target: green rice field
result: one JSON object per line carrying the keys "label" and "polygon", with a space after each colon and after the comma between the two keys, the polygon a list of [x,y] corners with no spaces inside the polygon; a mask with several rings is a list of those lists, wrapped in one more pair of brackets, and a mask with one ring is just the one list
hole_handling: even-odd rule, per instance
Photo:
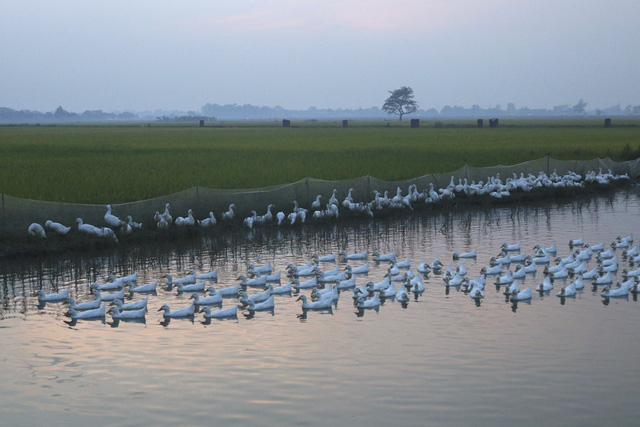
{"label": "green rice field", "polygon": [[369,175],[386,180],[400,180],[435,172],[454,171],[466,163],[477,167],[513,164],[550,155],[554,158],[582,160],[608,156],[616,160],[637,155],[640,148],[640,119],[614,119],[614,127],[604,128],[602,119],[550,120],[501,120],[499,128],[477,128],[474,121],[423,121],[420,129],[411,129],[408,122],[351,122],[347,129],[338,122],[292,122],[292,128],[282,128],[278,122],[213,122],[200,129],[196,124],[171,126],[152,123],[106,125],[0,126],[0,192],[13,196],[43,200],[98,204],[134,201],[160,196],[197,185],[211,188],[234,189],[254,188],[296,181],[305,177],[333,180]]}

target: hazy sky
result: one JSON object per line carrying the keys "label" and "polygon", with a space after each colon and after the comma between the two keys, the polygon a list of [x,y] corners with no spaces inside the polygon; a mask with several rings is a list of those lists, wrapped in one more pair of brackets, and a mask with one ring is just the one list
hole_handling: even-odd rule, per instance
{"label": "hazy sky", "polygon": [[585,100],[589,108],[640,104],[640,0],[390,0],[184,0],[106,0],[0,0],[0,107],[52,111],[59,105],[75,113],[94,108],[108,111],[165,109],[198,110],[206,103],[269,105],[294,109],[319,108],[349,108],[381,106],[391,89],[411,85],[421,109],[451,105],[490,107],[514,102],[517,107],[545,108]]}

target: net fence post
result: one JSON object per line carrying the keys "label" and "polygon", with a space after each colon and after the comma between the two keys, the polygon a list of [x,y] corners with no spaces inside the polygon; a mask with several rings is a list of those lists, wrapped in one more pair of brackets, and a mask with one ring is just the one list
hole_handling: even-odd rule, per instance
{"label": "net fence post", "polygon": [[1,196],[2,204],[2,221],[3,231],[7,232],[6,231],[7,227],[6,215],[5,202],[5,196],[3,192]]}
{"label": "net fence post", "polygon": [[547,176],[549,176],[550,172],[550,153],[547,153]]}
{"label": "net fence post", "polygon": [[367,175],[367,186],[365,198],[366,200],[366,197],[369,197],[370,191],[370,186],[371,176],[369,175]]}

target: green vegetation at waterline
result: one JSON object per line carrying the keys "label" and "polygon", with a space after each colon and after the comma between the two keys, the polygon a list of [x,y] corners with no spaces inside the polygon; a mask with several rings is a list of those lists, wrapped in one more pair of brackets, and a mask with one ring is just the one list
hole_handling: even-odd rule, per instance
{"label": "green vegetation at waterline", "polygon": [[423,122],[420,129],[410,129],[408,123],[350,122],[346,129],[336,122],[302,122],[290,128],[281,128],[275,123],[220,123],[202,128],[191,126],[10,126],[0,127],[0,192],[24,198],[79,203],[115,203],[139,200],[160,196],[197,185],[211,188],[228,189],[254,188],[296,181],[305,177],[333,180],[370,175],[387,180],[400,180],[437,172],[454,171],[466,163],[477,167],[514,164],[549,155],[553,158],[583,160],[606,156],[618,160],[637,156],[640,142],[640,120],[615,121],[613,127],[605,128],[600,120],[581,120],[515,121],[501,120],[499,128],[474,128],[474,121]]}

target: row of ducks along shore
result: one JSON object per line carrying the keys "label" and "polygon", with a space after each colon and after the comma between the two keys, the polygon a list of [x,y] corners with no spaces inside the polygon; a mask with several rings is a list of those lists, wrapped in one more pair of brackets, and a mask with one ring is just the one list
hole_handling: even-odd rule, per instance
{"label": "row of ducks along shore", "polygon": [[[368,201],[354,202],[353,188],[349,189],[345,198],[340,202],[335,188],[326,205],[322,203],[323,195],[318,195],[308,208],[303,208],[294,200],[292,209],[288,214],[284,211],[273,212],[275,204],[268,204],[265,214],[260,215],[254,210],[246,217],[239,221],[235,202],[230,204],[227,211],[220,213],[220,223],[229,225],[241,223],[245,227],[250,228],[275,225],[280,226],[292,226],[338,219],[342,216],[371,218],[397,210],[412,210],[420,206],[434,206],[459,197],[472,198],[506,199],[516,193],[533,193],[546,189],[570,188],[579,191],[589,185],[610,185],[617,182],[630,180],[628,175],[618,175],[600,170],[597,172],[591,171],[582,176],[574,172],[560,175],[555,172],[548,175],[542,171],[537,175],[530,174],[510,177],[503,181],[499,175],[477,182],[460,179],[456,185],[453,176],[447,186],[436,190],[433,184],[420,192],[414,183],[409,186],[405,195],[399,186],[394,197],[387,192],[372,191],[374,198]],[[29,236],[47,238],[47,232],[59,235],[66,235],[73,231],[118,242],[118,236],[129,235],[143,228],[143,223],[134,221],[130,214],[123,220],[112,213],[112,206],[106,204],[106,212],[104,216],[104,225],[85,224],[82,218],[77,218],[72,227],[52,220],[45,221],[44,225],[32,222],[27,231]],[[186,216],[172,217],[170,204],[166,203],[162,212],[156,210],[150,229],[167,230],[171,228],[191,229],[211,229],[219,223],[212,210],[207,217],[196,219],[192,209],[188,209]]]}

